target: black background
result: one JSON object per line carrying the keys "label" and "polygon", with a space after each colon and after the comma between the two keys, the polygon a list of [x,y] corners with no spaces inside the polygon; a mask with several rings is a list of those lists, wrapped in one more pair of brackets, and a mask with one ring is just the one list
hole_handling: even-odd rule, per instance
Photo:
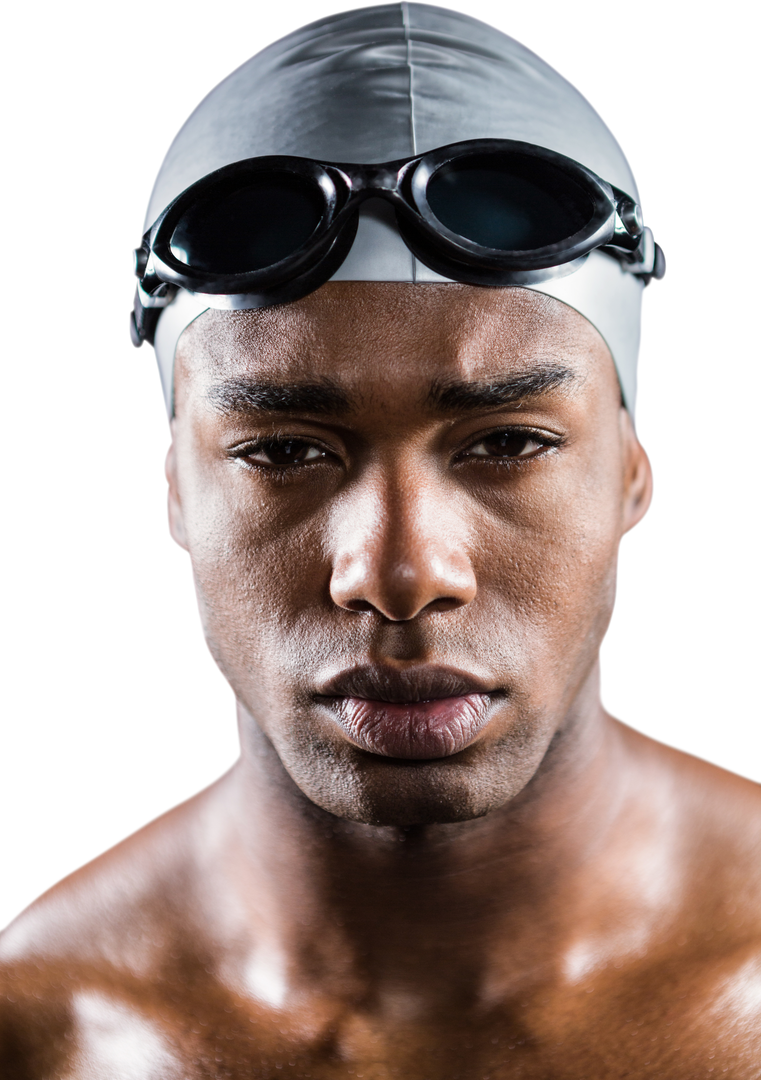
{"label": "black background", "polygon": [[[11,710],[4,737],[5,864],[0,922],[51,879],[212,777],[235,755],[230,695],[206,657],[195,622],[186,561],[164,536],[161,461],[166,435],[149,351],[133,352],[123,330],[132,292],[126,253],[138,237],[141,211],[153,171],[173,130],[205,89],[249,53],[299,21],[290,8],[254,15],[252,6],[185,19],[176,8],[170,22],[133,13],[114,42],[71,15],[59,27],[66,48],[48,69],[45,107],[26,105],[36,127],[29,146],[46,213],[32,207],[38,245],[26,243],[25,258],[36,268],[41,249],[54,257],[55,271],[19,300],[29,332],[17,363],[25,388],[19,412],[25,436],[15,442],[22,493],[12,528],[8,583],[13,626],[5,663]],[[732,113],[721,86],[705,76],[694,32],[651,13],[635,19],[632,11],[568,10],[464,3],[529,43],[578,83],[609,120],[637,168],[649,218],[670,257],[670,279],[649,293],[642,385],[641,434],[656,464],[658,491],[653,513],[625,543],[620,608],[606,651],[606,694],[610,707],[643,728],[751,774],[759,773],[753,726],[739,690],[748,660],[746,570],[750,475],[739,447],[745,416],[732,375],[745,354],[744,307],[724,294],[720,270],[731,256],[720,241],[721,198],[728,185],[721,158],[703,139],[704,116]],[[325,12],[313,4],[303,17]]]}

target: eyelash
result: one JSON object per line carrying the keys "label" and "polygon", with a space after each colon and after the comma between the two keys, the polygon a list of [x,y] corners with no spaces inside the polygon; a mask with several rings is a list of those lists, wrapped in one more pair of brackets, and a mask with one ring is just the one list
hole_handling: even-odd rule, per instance
{"label": "eyelash", "polygon": [[[288,435],[275,435],[264,439],[234,447],[229,452],[231,457],[238,460],[247,468],[264,472],[281,477],[297,468],[305,468],[319,464],[333,456],[328,448],[311,439]],[[245,459],[254,453],[285,446],[290,443],[320,451],[320,457],[304,462],[295,462],[283,464],[255,462]]]}
{"label": "eyelash", "polygon": [[[565,437],[530,427],[509,426],[496,428],[481,434],[474,440],[470,440],[466,446],[455,454],[455,464],[469,464],[476,460],[480,463],[503,468],[513,468],[520,467],[550,451],[559,449],[565,441]],[[522,457],[505,457],[469,454],[478,445],[501,435],[535,441],[538,445],[538,449]]]}
{"label": "eyelash", "polygon": [[[563,437],[532,428],[508,426],[482,433],[463,448],[455,453],[453,461],[455,465],[466,465],[475,461],[492,466],[515,468],[531,461],[549,451],[558,449],[565,441]],[[332,457],[333,453],[329,449],[312,439],[283,435],[277,435],[232,448],[229,452],[231,457],[240,461],[247,468],[261,471],[283,477],[294,470],[317,465]],[[468,450],[501,435],[533,439],[538,445],[538,449],[523,457],[505,457],[469,454]],[[288,444],[293,443],[306,448],[319,450],[322,456],[307,461],[278,464],[249,461],[244,460],[256,452]]]}

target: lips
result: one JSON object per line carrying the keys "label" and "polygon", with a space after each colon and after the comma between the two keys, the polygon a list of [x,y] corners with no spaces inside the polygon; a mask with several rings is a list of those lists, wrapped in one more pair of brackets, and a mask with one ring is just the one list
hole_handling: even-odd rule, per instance
{"label": "lips", "polygon": [[344,671],[320,687],[318,699],[331,710],[335,719],[348,737],[359,748],[381,756],[415,760],[444,758],[459,752],[473,741],[489,720],[494,691],[474,676],[451,668],[427,666],[399,670],[379,665],[367,665]]}

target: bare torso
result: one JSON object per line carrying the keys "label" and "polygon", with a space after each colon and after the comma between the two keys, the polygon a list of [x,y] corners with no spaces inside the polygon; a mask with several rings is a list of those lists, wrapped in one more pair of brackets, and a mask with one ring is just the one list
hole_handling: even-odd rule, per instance
{"label": "bare torso", "polygon": [[[761,1076],[761,920],[759,916],[761,797],[756,786],[622,729],[628,752],[648,784],[623,807],[628,840],[589,853],[539,905],[495,874],[488,942],[482,932],[483,903],[474,908],[470,942],[467,897],[429,940],[411,924],[367,932],[334,906],[334,924],[321,896],[312,927],[301,906],[262,878],[241,889],[236,842],[227,823],[229,776],[52,889],[2,936],[4,1076],[11,1080],[272,1078],[392,1080],[576,1080],[655,1076],[675,1080],[722,1076],[743,1080]],[[299,935],[274,942],[270,925],[301,921]],[[341,872],[362,877],[366,868],[347,866]],[[440,921],[445,907],[427,913]]]}

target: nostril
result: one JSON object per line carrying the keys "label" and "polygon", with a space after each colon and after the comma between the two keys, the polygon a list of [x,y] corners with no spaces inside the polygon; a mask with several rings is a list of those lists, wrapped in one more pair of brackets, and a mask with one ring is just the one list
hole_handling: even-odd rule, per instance
{"label": "nostril", "polygon": [[463,606],[464,601],[455,597],[444,597],[433,600],[421,608],[417,608],[415,604],[411,605],[408,610],[392,611],[389,605],[380,606],[361,599],[353,599],[342,602],[340,606],[349,611],[360,613],[374,612],[391,621],[398,622],[408,620],[423,612],[447,612]]}
{"label": "nostril", "polygon": [[356,612],[366,612],[374,610],[373,605],[365,600],[355,599],[357,600],[350,600],[342,604],[345,609]]}
{"label": "nostril", "polygon": [[445,597],[433,601],[428,604],[425,610],[432,611],[438,611],[442,612],[452,610],[464,605],[464,601],[454,597]]}

